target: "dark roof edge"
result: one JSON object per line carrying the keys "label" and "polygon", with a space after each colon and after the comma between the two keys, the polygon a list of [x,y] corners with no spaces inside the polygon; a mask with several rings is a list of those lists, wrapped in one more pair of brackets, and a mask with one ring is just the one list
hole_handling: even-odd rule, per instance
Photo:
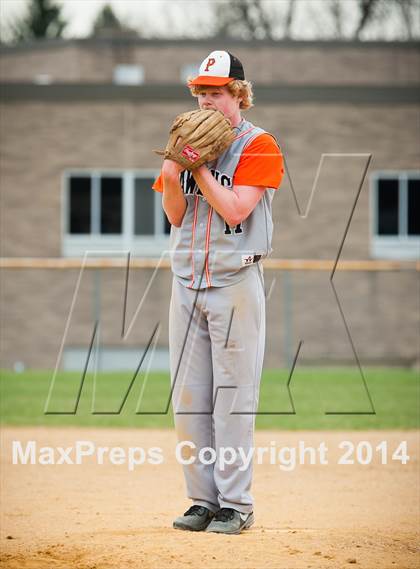
{"label": "dark roof edge", "polygon": [[[79,102],[83,101],[96,102],[118,102],[127,100],[132,102],[151,101],[184,101],[191,100],[188,89],[183,84],[153,84],[138,86],[124,86],[109,84],[80,84],[68,83],[64,84],[38,85],[31,83],[2,83],[0,87],[0,102],[31,102],[35,101],[48,102]],[[377,85],[373,86],[359,85],[302,85],[278,84],[276,85],[255,85],[255,94],[257,103],[303,103],[307,102],[326,103],[399,103],[420,104],[420,85],[416,84],[409,86]]]}
{"label": "dark roof edge", "polygon": [[55,49],[73,46],[88,47],[122,45],[137,45],[158,47],[171,46],[196,46],[201,48],[210,46],[214,49],[216,43],[218,46],[257,47],[314,48],[330,49],[345,48],[359,48],[363,49],[378,48],[387,48],[420,49],[420,40],[400,41],[384,41],[326,40],[248,40],[220,37],[197,39],[162,39],[156,38],[148,39],[136,37],[123,37],[94,38],[54,39],[37,40],[15,45],[0,44],[0,53],[16,53],[29,51]]}

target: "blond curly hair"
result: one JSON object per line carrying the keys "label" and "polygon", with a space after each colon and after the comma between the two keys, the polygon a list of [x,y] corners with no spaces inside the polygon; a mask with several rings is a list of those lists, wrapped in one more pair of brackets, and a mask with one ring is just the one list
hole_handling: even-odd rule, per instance
{"label": "blond curly hair", "polygon": [[[226,86],[228,90],[232,96],[242,98],[240,105],[240,110],[246,110],[253,107],[253,93],[252,86],[251,82],[244,80],[240,80],[236,79],[228,83]],[[188,86],[193,97],[197,97],[202,91],[206,90],[210,87],[218,88],[213,86],[199,85],[189,85],[189,82],[194,78],[188,78]]]}

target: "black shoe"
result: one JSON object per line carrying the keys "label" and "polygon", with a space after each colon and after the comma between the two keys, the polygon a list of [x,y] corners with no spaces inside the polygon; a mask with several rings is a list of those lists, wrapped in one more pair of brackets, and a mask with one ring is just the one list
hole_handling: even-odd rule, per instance
{"label": "black shoe", "polygon": [[214,515],[213,519],[206,529],[207,532],[223,533],[228,534],[238,534],[247,529],[254,523],[254,516],[252,512],[248,514],[239,512],[230,508],[222,508]]}
{"label": "black shoe", "polygon": [[193,531],[201,531],[205,530],[211,521],[214,515],[208,508],[201,506],[197,505],[193,505],[181,516],[175,519],[172,526],[176,529],[188,530]]}

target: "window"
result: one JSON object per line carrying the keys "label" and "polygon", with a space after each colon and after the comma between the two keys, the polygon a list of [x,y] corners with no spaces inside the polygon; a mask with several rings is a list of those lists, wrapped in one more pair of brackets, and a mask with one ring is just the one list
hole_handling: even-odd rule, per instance
{"label": "window", "polygon": [[159,171],[119,171],[65,172],[64,179],[63,219],[63,244],[62,251],[64,256],[83,256],[87,250],[103,251],[105,255],[112,251],[130,250],[134,254],[149,256],[159,256],[161,252],[168,248],[170,226],[162,207],[160,194],[152,190],[152,185]]}
{"label": "window", "polygon": [[122,231],[122,178],[119,176],[115,177],[107,176],[102,176],[100,179],[100,234],[120,234]]}
{"label": "window", "polygon": [[125,64],[119,64],[114,67],[113,76],[113,81],[115,84],[126,85],[139,85],[144,83],[145,75],[143,66],[139,65]]}
{"label": "window", "polygon": [[75,176],[70,179],[69,184],[69,198],[71,206],[69,214],[69,231],[73,234],[83,234],[91,232],[91,181],[90,177],[84,176]]}
{"label": "window", "polygon": [[53,77],[49,74],[43,73],[41,73],[34,76],[33,81],[35,84],[42,85],[48,85],[52,83],[53,81]]}
{"label": "window", "polygon": [[420,172],[377,172],[372,177],[372,206],[373,210],[372,221],[372,244],[371,251],[373,256],[378,258],[401,259],[416,259],[420,257]]}
{"label": "window", "polygon": [[[127,371],[132,372],[138,367],[140,358],[147,348],[143,345],[139,345],[135,348],[116,346],[100,345],[96,366],[98,372],[120,371]],[[144,370],[169,372],[169,349],[162,347],[155,347],[154,351],[148,350],[140,371],[145,372]],[[75,346],[64,348],[62,364],[65,371],[85,371],[87,352],[86,347],[80,347]],[[93,370],[93,363],[96,354],[92,354],[89,362],[90,370]]]}
{"label": "window", "polygon": [[154,209],[155,192],[150,192],[150,185],[147,179],[136,178],[135,181],[134,209],[135,213],[134,234],[137,235],[154,235],[155,227],[155,220],[154,215],[149,215]]}

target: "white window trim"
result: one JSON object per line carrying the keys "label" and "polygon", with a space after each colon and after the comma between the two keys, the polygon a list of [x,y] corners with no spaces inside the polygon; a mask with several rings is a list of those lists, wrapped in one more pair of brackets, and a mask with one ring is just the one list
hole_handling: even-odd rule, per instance
{"label": "white window trim", "polygon": [[[420,255],[420,236],[407,236],[407,222],[405,214],[407,199],[407,183],[408,179],[420,179],[420,171],[416,170],[386,170],[373,172],[370,178],[370,253],[373,258],[384,259],[413,260],[419,259]],[[378,179],[391,179],[398,178],[402,192],[399,188],[399,231],[403,233],[396,236],[383,236],[377,234],[378,222],[377,195]]]}
{"label": "white window trim", "polygon": [[[94,251],[109,257],[111,250],[117,255],[119,251],[130,251],[132,255],[147,257],[159,257],[162,252],[169,249],[169,235],[164,233],[165,223],[160,194],[150,189],[154,194],[155,204],[155,236],[134,236],[134,221],[132,213],[134,209],[134,181],[135,177],[155,179],[159,174],[159,170],[153,169],[130,170],[112,169],[70,169],[64,171],[62,178],[61,197],[61,252],[63,257],[84,257],[86,251]],[[123,222],[121,234],[109,234],[103,235],[99,234],[98,220],[92,219],[91,234],[72,235],[68,233],[69,207],[69,178],[76,176],[85,176],[92,175],[94,180],[101,176],[121,176],[123,180],[122,210]],[[92,205],[95,200],[100,199],[99,192],[95,191],[95,181],[92,185]]]}

